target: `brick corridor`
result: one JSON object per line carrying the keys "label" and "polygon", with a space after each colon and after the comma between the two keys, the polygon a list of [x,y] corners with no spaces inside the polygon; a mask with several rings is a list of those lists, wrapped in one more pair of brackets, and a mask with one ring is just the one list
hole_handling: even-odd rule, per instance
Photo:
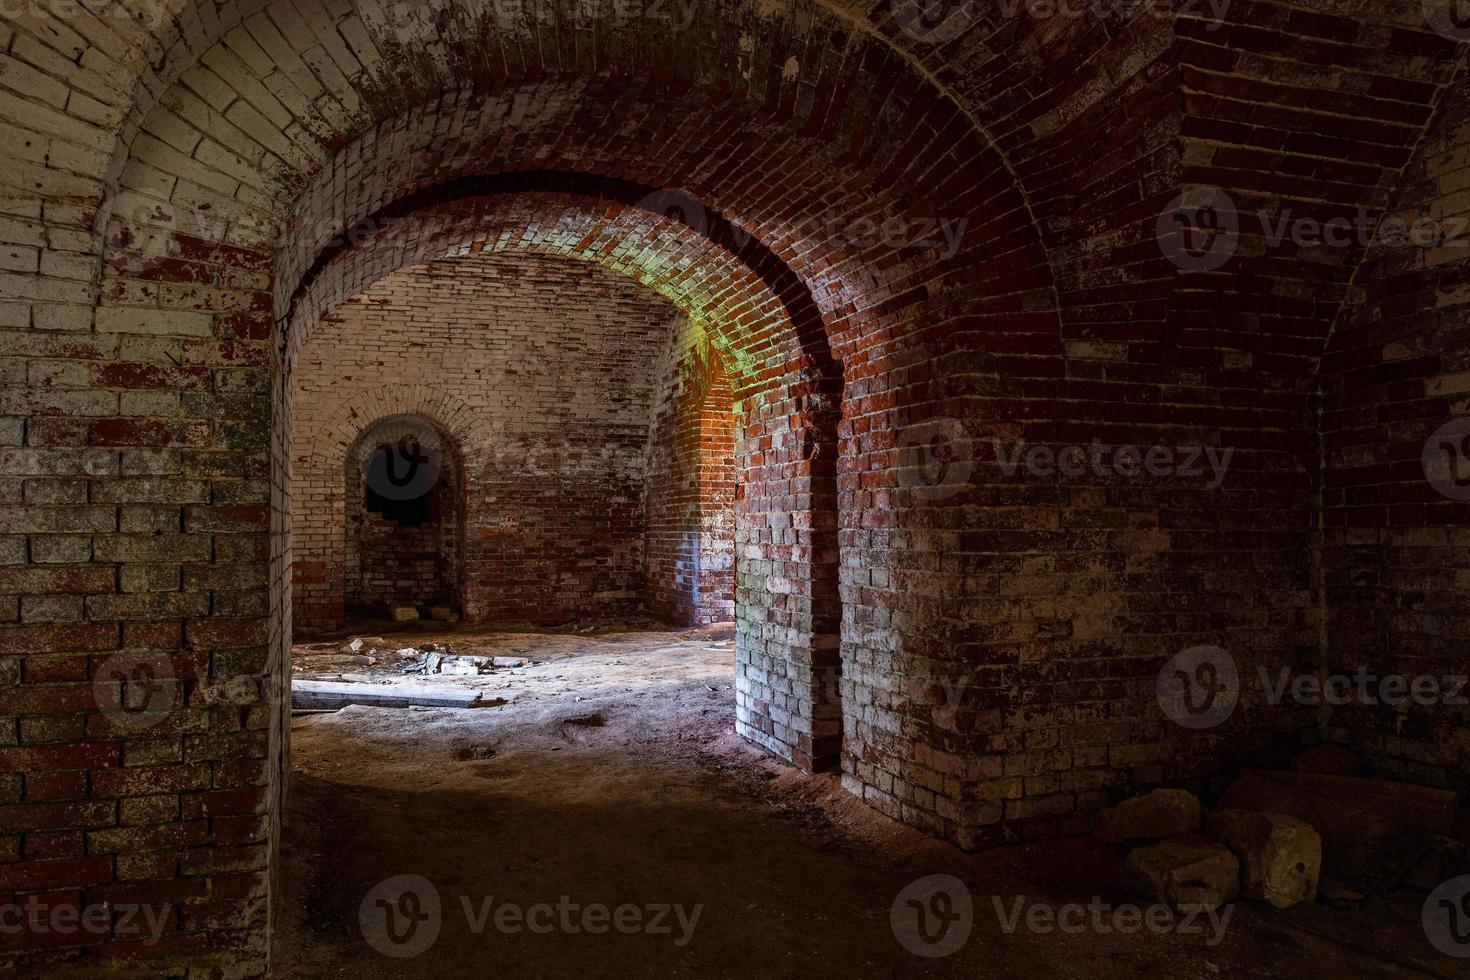
{"label": "brick corridor", "polygon": [[[1303,749],[1327,742],[1362,762],[1362,775],[1463,794],[1470,789],[1470,716],[1462,699],[1470,619],[1470,23],[1459,0],[1226,0],[1080,4],[809,0],[567,5],[549,0],[22,0],[0,8],[0,916],[31,901],[107,918],[93,930],[0,932],[0,961],[34,973],[67,964],[203,977],[260,977],[271,964],[291,771],[291,640],[400,603],[478,623],[569,624],[650,616],[679,627],[733,622],[732,730],[797,773],[826,775],[874,813],[968,852],[1083,836],[1107,807],[1163,787],[1215,802],[1243,769],[1286,769]],[[386,419],[442,442],[445,475],[422,520],[383,522],[362,467],[383,445],[361,437]],[[117,928],[119,905],[170,909],[146,949]],[[1371,676],[1415,693],[1313,697],[1311,685]]]}

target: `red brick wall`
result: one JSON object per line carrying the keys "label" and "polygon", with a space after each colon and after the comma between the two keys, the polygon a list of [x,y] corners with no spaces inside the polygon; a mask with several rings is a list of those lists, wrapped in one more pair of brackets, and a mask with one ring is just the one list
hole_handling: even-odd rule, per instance
{"label": "red brick wall", "polygon": [[610,617],[637,611],[643,599],[645,481],[655,386],[681,317],[666,302],[635,282],[587,263],[535,256],[483,255],[435,262],[395,273],[333,311],[301,351],[295,376],[293,560],[297,627],[338,626],[344,606],[383,604],[389,593],[371,577],[376,564],[360,551],[360,491],[342,482],[347,448],[384,415],[381,396],[439,402],[425,409],[464,459],[463,524],[452,529],[463,536],[463,590],[454,599],[471,621],[560,623],[581,617]]}
{"label": "red brick wall", "polygon": [[692,325],[674,339],[673,356],[667,359],[654,429],[650,460],[644,582],[646,604],[651,612],[672,621],[693,626],[734,620],[734,503],[736,491],[735,448],[736,421],[730,385],[719,358],[704,331]]}
{"label": "red brick wall", "polygon": [[[1326,412],[1327,514],[1345,521],[1318,579],[1313,376],[1363,250],[1303,251],[1245,234],[1233,265],[1188,273],[1162,260],[1154,225],[1178,193],[1208,184],[1240,196],[1243,212],[1283,205],[1320,217],[1385,206],[1464,50],[1431,29],[1413,0],[1359,4],[1347,18],[1265,0],[1230,4],[1225,25],[1187,17],[1039,19],[981,3],[955,38],[916,38],[881,5],[839,17],[817,3],[694,5],[691,29],[596,20],[575,40],[553,22],[498,44],[492,16],[397,22],[373,4],[189,2],[159,20],[5,17],[0,176],[8,193],[0,282],[6,353],[0,439],[5,448],[0,704],[12,773],[0,781],[0,855],[15,886],[102,901],[168,894],[185,908],[159,948],[245,976],[263,971],[288,734],[277,682],[288,673],[291,368],[317,315],[393,269],[473,243],[490,251],[544,250],[597,263],[648,283],[711,329],[738,402],[737,728],[796,763],[831,764],[842,741],[845,786],[894,817],[971,845],[1078,830],[1106,800],[1160,781],[1203,781],[1249,755],[1279,753],[1316,719],[1251,703],[1231,725],[1204,737],[1172,729],[1150,699],[1159,666],[1184,644],[1229,641],[1249,663],[1318,666],[1325,594],[1335,636],[1367,635],[1417,647],[1463,617],[1454,525],[1431,498],[1399,524],[1370,526],[1356,420]],[[926,431],[948,418],[979,440],[1236,445],[1238,461],[1226,488],[1006,477],[981,452],[957,493],[930,494]],[[1382,347],[1380,371],[1358,375],[1353,355],[1374,342],[1334,335],[1323,378],[1328,401],[1361,387],[1379,427],[1399,428],[1398,410],[1453,416],[1457,353]],[[111,695],[108,661],[122,651],[160,657],[180,679],[175,710],[145,733],[117,731],[93,688]],[[1384,266],[1338,328],[1428,301],[1393,291],[1416,280]],[[967,221],[956,247],[875,241],[871,229],[899,219]],[[646,193],[686,187],[721,220],[687,229],[636,207]],[[375,405],[452,422],[459,405],[432,393],[368,392]],[[1423,748],[1446,734],[1396,732],[1373,751],[1438,779]],[[330,243],[373,214],[394,223],[339,251]],[[81,834],[83,861],[47,856]],[[935,677],[973,692],[953,706]],[[1352,725],[1355,740],[1377,739],[1377,721]],[[126,953],[113,938],[81,944]]]}
{"label": "red brick wall", "polygon": [[[409,603],[425,612],[437,605],[460,611],[463,595],[466,490],[460,451],[452,438],[425,417],[388,418],[366,428],[346,454],[344,465],[343,588],[338,600],[357,615],[382,618],[390,605]],[[383,500],[370,501],[369,490],[391,493],[390,501],[403,500],[372,466],[390,460],[406,480],[405,489],[422,496],[422,513],[409,520],[395,519]],[[327,566],[327,556],[302,551],[299,561],[313,570]],[[407,456],[426,466],[424,477],[416,477]],[[309,626],[312,622],[302,610],[293,617],[298,626]],[[303,525],[298,539],[311,540],[316,527]],[[304,583],[297,579],[292,596],[305,596]],[[327,518],[322,514],[302,515],[309,520]],[[406,447],[401,443],[406,437],[415,441]]]}
{"label": "red brick wall", "polygon": [[1470,488],[1470,273],[1470,84],[1462,80],[1446,97],[1442,109],[1404,174],[1404,183],[1387,212],[1399,224],[1369,253],[1337,322],[1321,367],[1323,460],[1322,492],[1324,601],[1327,615],[1322,662],[1327,670],[1352,676],[1366,669],[1374,693],[1384,677],[1433,678],[1421,697],[1354,698],[1331,711],[1324,734],[1363,752],[1378,771],[1400,779],[1470,790],[1470,710],[1443,695],[1470,696],[1470,686],[1453,679],[1470,676]]}

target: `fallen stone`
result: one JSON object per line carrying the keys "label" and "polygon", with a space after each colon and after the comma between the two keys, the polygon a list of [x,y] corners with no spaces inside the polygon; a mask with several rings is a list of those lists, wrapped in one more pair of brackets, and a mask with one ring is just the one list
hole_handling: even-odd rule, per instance
{"label": "fallen stone", "polygon": [[1319,885],[1319,897],[1322,903],[1336,910],[1344,910],[1362,902],[1366,897],[1364,893],[1348,887],[1335,879],[1322,878]]}
{"label": "fallen stone", "polygon": [[1458,800],[1452,792],[1390,781],[1300,772],[1246,770],[1223,794],[1217,808],[1284,814],[1310,823],[1323,839],[1323,872],[1335,877],[1384,889],[1398,882],[1422,857],[1434,836],[1447,836],[1454,823]]}
{"label": "fallen stone", "polygon": [[422,653],[416,648],[409,647],[398,649],[394,655],[401,659],[419,659]]}
{"label": "fallen stone", "polygon": [[499,668],[507,668],[522,667],[530,665],[531,661],[529,659],[520,657],[493,657],[490,661],[492,666]]}
{"label": "fallen stone", "polygon": [[378,659],[374,656],[358,655],[351,658],[351,663],[358,665],[374,665],[378,663]]}
{"label": "fallen stone", "polygon": [[1361,756],[1346,747],[1330,743],[1316,746],[1299,754],[1292,760],[1291,767],[1293,771],[1344,776],[1361,776],[1365,771]]}
{"label": "fallen stone", "polygon": [[395,622],[406,622],[415,621],[420,618],[418,611],[414,606],[408,605],[391,605],[389,609],[390,618]]}
{"label": "fallen stone", "polygon": [[475,658],[463,657],[451,657],[440,660],[435,672],[446,675],[477,675],[481,672],[482,666]]}
{"label": "fallen stone", "polygon": [[1125,800],[1116,807],[1104,809],[1099,816],[1099,823],[1094,835],[1098,840],[1113,843],[1154,840],[1197,832],[1201,825],[1201,804],[1197,797],[1188,791],[1173,789],[1157,789],[1145,795]]}
{"label": "fallen stone", "polygon": [[1136,849],[1129,856],[1126,863],[1128,887],[1139,894],[1179,910],[1214,911],[1235,898],[1240,891],[1240,861],[1228,848],[1197,834],[1188,834]]}
{"label": "fallen stone", "polygon": [[1322,837],[1309,823],[1291,816],[1236,810],[1215,810],[1207,819],[1208,835],[1224,845],[1239,859],[1241,868],[1241,893],[1244,897],[1266,902],[1278,908],[1286,908],[1316,898],[1322,863]]}
{"label": "fallen stone", "polygon": [[454,612],[450,607],[444,606],[434,606],[429,609],[429,618],[436,621],[449,622],[454,615]]}
{"label": "fallen stone", "polygon": [[340,647],[338,653],[346,655],[354,655],[359,653],[365,649],[365,642],[360,638],[354,638]]}

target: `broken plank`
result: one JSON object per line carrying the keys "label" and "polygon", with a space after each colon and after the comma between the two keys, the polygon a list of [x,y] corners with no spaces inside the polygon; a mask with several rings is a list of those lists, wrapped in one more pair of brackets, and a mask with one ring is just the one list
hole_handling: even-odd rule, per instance
{"label": "broken plank", "polygon": [[461,708],[472,707],[479,703],[481,695],[477,692],[444,688],[299,680],[292,682],[292,708],[338,708],[350,704],[386,707],[407,707],[411,705]]}

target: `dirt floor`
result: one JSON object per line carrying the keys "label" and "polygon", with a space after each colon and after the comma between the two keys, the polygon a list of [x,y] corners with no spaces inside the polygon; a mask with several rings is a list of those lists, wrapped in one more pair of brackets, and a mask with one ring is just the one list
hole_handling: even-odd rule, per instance
{"label": "dirt floor", "polygon": [[440,977],[488,973],[501,978],[668,977],[797,978],[1220,977],[1470,977],[1470,963],[1436,953],[1420,924],[1425,896],[1403,892],[1344,911],[1309,905],[1284,912],[1242,901],[1224,916],[1138,928],[1126,909],[1142,903],[1116,889],[1120,855],[1082,840],[968,854],[899,826],[842,792],[834,776],[803,776],[733,735],[734,641],[729,628],[679,632],[622,628],[582,632],[387,632],[373,623],[362,631],[404,646],[449,641],[457,653],[526,657],[533,663],[474,677],[400,678],[394,657],[367,667],[334,653],[341,641],[298,645],[296,677],[477,688],[493,706],[467,709],[354,707],[296,717],[275,975],[286,977]]}

